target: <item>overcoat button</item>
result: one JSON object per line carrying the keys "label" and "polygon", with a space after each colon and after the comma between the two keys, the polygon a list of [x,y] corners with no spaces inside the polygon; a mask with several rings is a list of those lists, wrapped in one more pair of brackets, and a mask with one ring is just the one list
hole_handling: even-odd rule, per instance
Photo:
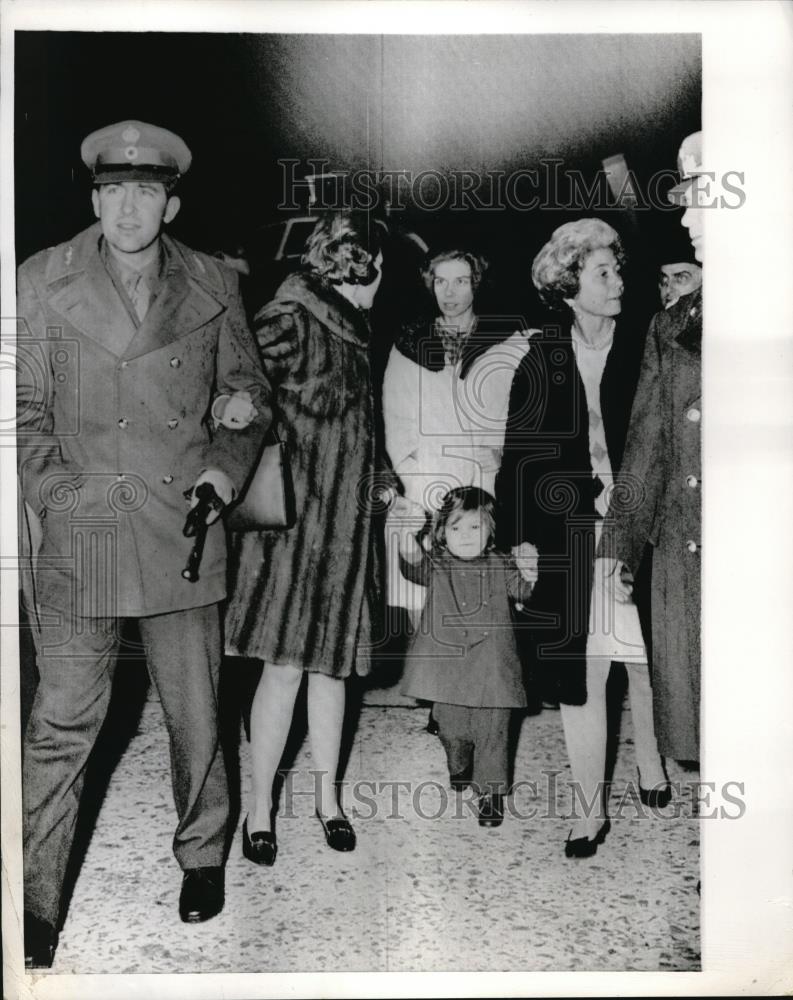
{"label": "overcoat button", "polygon": [[118,424],[119,428],[124,429],[126,429],[128,425],[128,420],[124,418],[122,418],[118,420]]}
{"label": "overcoat button", "polygon": [[128,366],[128,361],[122,361],[120,365],[121,370],[122,369],[126,369]]}
{"label": "overcoat button", "polygon": [[181,363],[181,359],[178,357],[172,357],[169,363],[172,368],[176,368],[180,367]]}
{"label": "overcoat button", "polygon": [[167,485],[172,483],[174,477],[171,475],[167,475],[163,477],[162,478],[162,482]]}
{"label": "overcoat button", "polygon": [[701,418],[701,414],[699,409],[692,407],[687,411],[686,416],[689,421],[694,422],[699,422]]}
{"label": "overcoat button", "polygon": [[697,477],[693,475],[690,475],[686,477],[686,482],[689,487],[693,488],[698,485],[698,481]]}
{"label": "overcoat button", "polygon": [[168,421],[167,425],[169,429],[173,429],[177,427],[179,422],[177,418],[173,418]]}
{"label": "overcoat button", "polygon": [[696,542],[692,540],[688,540],[686,544],[687,550],[691,553],[696,553],[698,549],[698,546]]}

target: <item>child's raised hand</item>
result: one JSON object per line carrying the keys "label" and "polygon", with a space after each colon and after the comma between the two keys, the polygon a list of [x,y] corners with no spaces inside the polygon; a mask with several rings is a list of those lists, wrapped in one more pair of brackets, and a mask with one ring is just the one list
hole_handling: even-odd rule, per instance
{"label": "child's raised hand", "polygon": [[513,556],[518,569],[523,579],[530,583],[536,583],[538,576],[538,562],[539,554],[537,548],[532,544],[528,542],[524,542],[519,545],[513,546],[512,551]]}

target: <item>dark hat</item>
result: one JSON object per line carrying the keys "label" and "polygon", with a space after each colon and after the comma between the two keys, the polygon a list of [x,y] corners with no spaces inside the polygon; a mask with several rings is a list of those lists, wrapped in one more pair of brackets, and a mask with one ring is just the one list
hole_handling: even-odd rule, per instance
{"label": "dark hat", "polygon": [[668,199],[672,204],[682,205],[682,196],[692,183],[701,175],[707,172],[703,166],[702,137],[702,131],[698,131],[686,137],[681,144],[678,154],[678,170],[682,180],[668,191]]}
{"label": "dark hat", "polygon": [[192,157],[189,149],[180,137],[166,129],[139,121],[130,120],[110,125],[93,132],[84,139],[81,148],[81,159],[92,172],[95,183],[109,183],[129,180],[174,181],[189,170]]}
{"label": "dark hat", "polygon": [[680,225],[679,216],[670,219],[664,215],[652,236],[652,255],[658,268],[663,264],[681,263],[698,263],[688,234]]}

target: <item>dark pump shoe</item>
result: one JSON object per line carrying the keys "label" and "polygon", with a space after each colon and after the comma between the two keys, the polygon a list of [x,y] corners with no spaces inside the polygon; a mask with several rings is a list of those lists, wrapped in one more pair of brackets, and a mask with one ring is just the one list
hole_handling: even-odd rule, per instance
{"label": "dark pump shoe", "polygon": [[639,795],[641,803],[652,809],[663,808],[668,805],[672,797],[672,790],[668,779],[664,787],[659,788],[645,789],[639,783]]}
{"label": "dark pump shoe", "polygon": [[199,868],[186,869],[184,873],[179,903],[179,914],[184,923],[198,923],[211,919],[223,910],[225,895],[224,891],[225,873],[223,867],[203,867]]}
{"label": "dark pump shoe", "polygon": [[425,728],[426,732],[432,735],[437,736],[439,733],[439,726],[431,711]]}
{"label": "dark pump shoe", "polygon": [[246,817],[242,829],[242,852],[245,858],[258,865],[272,866],[276,860],[277,852],[277,844],[274,832],[268,831],[256,831],[249,836]]}
{"label": "dark pump shoe", "polygon": [[348,852],[354,850],[356,845],[356,836],[350,822],[345,818],[325,819],[317,812],[317,817],[322,825],[327,844],[331,849],[341,852]]}
{"label": "dark pump shoe", "polygon": [[568,858],[585,858],[593,856],[596,854],[598,846],[603,843],[610,829],[610,820],[607,818],[601,826],[594,838],[582,837],[571,840],[569,835],[565,845],[565,856]]}
{"label": "dark pump shoe", "polygon": [[503,821],[504,816],[503,809],[503,796],[499,794],[481,796],[478,802],[478,822],[480,826],[487,827],[495,827],[500,826]]}
{"label": "dark pump shoe", "polygon": [[58,940],[58,936],[53,926],[25,910],[24,915],[24,952],[26,969],[49,969],[52,965]]}

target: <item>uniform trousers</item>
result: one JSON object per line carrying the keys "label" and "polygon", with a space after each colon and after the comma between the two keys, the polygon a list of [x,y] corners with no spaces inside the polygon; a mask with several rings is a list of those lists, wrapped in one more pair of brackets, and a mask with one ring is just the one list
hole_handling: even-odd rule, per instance
{"label": "uniform trousers", "polygon": [[480,793],[506,794],[509,779],[508,756],[509,727],[512,708],[473,707],[439,702],[434,702],[433,714],[439,728],[438,736],[446,752],[450,775],[454,776],[470,773],[471,783]]}
{"label": "uniform trousers", "polygon": [[[25,735],[23,754],[23,789],[25,909],[54,926],[58,925],[64,877],[72,845],[87,761],[108,710],[121,622],[113,618],[74,618],[63,614],[56,625],[43,628],[38,661],[40,680]],[[221,643],[218,604],[137,619],[151,677],[159,695],[169,735],[172,785],[178,820],[172,848],[182,869],[223,865],[229,805],[227,774],[218,735],[218,689]]]}

